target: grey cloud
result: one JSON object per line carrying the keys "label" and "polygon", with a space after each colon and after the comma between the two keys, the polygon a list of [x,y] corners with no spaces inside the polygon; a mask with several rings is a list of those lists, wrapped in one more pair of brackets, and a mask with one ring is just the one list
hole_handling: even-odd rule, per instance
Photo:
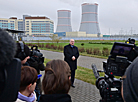
{"label": "grey cloud", "polygon": [[57,10],[63,9],[67,9],[71,10],[71,22],[73,30],[74,31],[78,31],[80,26],[81,18],[81,4],[84,3],[88,2],[89,3],[95,3],[95,1],[98,3],[98,19],[101,32],[101,33],[106,34],[104,33],[109,33],[109,28],[112,34],[119,33],[120,29],[122,29],[129,32],[129,31],[131,28],[132,27],[135,32],[138,33],[138,30],[136,30],[138,27],[138,5],[138,0],[5,0],[1,0],[0,13],[0,18],[8,18],[12,16],[16,16],[21,19],[23,14],[34,15],[38,15],[36,16],[43,15],[49,17],[50,19],[54,21],[54,27],[56,30],[57,18]]}

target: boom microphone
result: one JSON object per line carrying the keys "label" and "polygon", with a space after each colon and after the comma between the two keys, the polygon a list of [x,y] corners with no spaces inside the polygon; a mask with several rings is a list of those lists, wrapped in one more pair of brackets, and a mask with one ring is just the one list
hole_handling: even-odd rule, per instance
{"label": "boom microphone", "polygon": [[96,79],[100,77],[99,72],[98,74],[97,68],[95,64],[92,64],[92,69]]}
{"label": "boom microphone", "polygon": [[12,37],[13,36],[11,36],[5,31],[1,29],[0,30],[0,66],[6,65],[10,63],[14,57],[14,56],[16,52],[16,44]]}

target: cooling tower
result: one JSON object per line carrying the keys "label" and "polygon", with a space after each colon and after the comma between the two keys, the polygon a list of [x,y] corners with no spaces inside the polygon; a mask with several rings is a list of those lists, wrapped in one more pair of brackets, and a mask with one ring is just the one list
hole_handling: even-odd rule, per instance
{"label": "cooling tower", "polygon": [[83,4],[82,5],[82,17],[79,31],[83,31],[87,33],[85,34],[98,34],[99,36],[100,32],[100,31],[97,16],[98,18],[97,13],[98,4],[94,3],[95,4],[85,3]]}
{"label": "cooling tower", "polygon": [[71,22],[70,18],[71,14],[71,11],[69,10],[60,10],[56,11],[58,12],[58,20],[56,32],[72,32]]}

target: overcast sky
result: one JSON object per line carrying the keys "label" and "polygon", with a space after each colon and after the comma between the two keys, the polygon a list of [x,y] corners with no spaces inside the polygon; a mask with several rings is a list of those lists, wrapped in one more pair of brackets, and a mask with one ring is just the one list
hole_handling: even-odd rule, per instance
{"label": "overcast sky", "polygon": [[81,18],[81,9],[82,11],[81,4],[84,3],[98,3],[98,19],[100,30],[102,34],[126,34],[137,33],[138,35],[138,0],[0,0],[0,18],[9,18],[12,16],[19,18],[17,19],[22,19],[22,15],[40,16],[44,16],[48,17],[52,20],[54,21],[54,31],[56,30],[57,22],[57,10],[63,10],[61,9],[71,10],[71,23],[73,31],[78,31],[80,26]]}

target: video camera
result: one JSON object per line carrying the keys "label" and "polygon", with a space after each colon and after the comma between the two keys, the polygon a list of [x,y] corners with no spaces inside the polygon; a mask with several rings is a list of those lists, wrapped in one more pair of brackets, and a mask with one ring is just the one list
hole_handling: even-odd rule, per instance
{"label": "video camera", "polygon": [[126,42],[124,43],[135,44],[135,39],[128,38],[130,39],[126,40]]}
{"label": "video camera", "polygon": [[[128,56],[130,56],[130,52],[133,50],[134,46],[134,44],[129,44],[125,43],[115,42],[111,50],[110,55],[107,60],[103,62],[103,70],[105,71],[98,71],[96,67],[96,65],[92,64],[92,68],[95,76],[97,78],[96,82],[96,86],[98,90],[99,89],[100,94],[102,98],[99,102],[123,102],[123,100],[121,94],[121,79],[118,79],[113,76],[123,76],[127,68],[132,62],[128,60]],[[105,74],[105,76],[104,77],[100,77],[99,74],[99,72],[104,72]]]}
{"label": "video camera", "polygon": [[44,62],[44,58],[42,53],[38,50],[38,46],[37,45],[33,45],[31,48],[31,53],[29,61],[37,61],[39,63],[43,63]]}

